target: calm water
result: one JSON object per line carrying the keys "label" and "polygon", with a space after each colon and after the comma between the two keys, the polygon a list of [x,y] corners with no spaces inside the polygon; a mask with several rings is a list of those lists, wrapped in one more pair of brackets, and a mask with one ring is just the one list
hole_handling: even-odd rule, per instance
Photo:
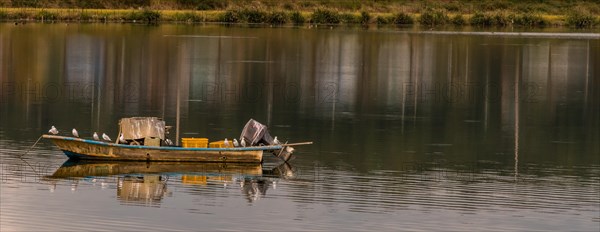
{"label": "calm water", "polygon": [[[252,230],[556,230],[599,231],[600,219],[600,34],[562,34],[558,37],[543,31],[536,35],[420,32],[408,29],[312,28],[259,28],[187,25],[75,24],[4,24],[0,24],[0,187],[0,230]],[[66,136],[74,126],[84,138],[97,131],[116,137],[118,118],[133,116],[159,116],[175,127],[178,107],[181,119],[179,137],[207,137],[213,140],[238,136],[245,122],[251,117],[269,125],[271,132],[285,142],[314,141],[315,145],[297,147],[296,158],[286,165],[269,158],[263,165],[132,163],[72,163],[48,141],[41,141],[27,154],[22,156],[52,124]]]}

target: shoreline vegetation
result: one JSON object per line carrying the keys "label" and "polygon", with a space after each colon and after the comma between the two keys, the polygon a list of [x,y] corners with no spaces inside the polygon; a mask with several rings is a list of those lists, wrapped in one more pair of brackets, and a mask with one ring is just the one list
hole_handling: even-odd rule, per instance
{"label": "shoreline vegetation", "polygon": [[20,22],[32,21],[51,22],[61,21],[78,22],[113,22],[158,23],[168,22],[183,23],[210,23],[282,25],[288,24],[299,25],[416,25],[424,27],[432,27],[448,25],[460,26],[497,27],[513,26],[530,27],[555,27],[596,28],[600,26],[600,3],[593,0],[566,1],[556,0],[543,1],[539,0],[494,0],[472,1],[433,0],[425,1],[395,0],[373,0],[369,1],[351,0],[284,0],[278,1],[268,0],[106,0],[5,0],[0,2],[0,20]]}

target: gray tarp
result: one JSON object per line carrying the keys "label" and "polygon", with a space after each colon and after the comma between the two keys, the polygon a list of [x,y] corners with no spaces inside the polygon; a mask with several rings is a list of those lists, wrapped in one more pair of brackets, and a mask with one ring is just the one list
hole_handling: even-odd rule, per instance
{"label": "gray tarp", "polygon": [[125,140],[142,139],[148,137],[161,138],[159,139],[164,140],[165,128],[165,121],[161,120],[156,117],[134,117],[130,118],[124,118],[120,120],[120,127]]}
{"label": "gray tarp", "polygon": [[264,125],[253,119],[250,119],[246,124],[243,129],[240,138],[240,142],[242,138],[244,138],[248,146],[258,145],[262,143],[264,145],[273,145],[273,139],[269,133],[267,126]]}

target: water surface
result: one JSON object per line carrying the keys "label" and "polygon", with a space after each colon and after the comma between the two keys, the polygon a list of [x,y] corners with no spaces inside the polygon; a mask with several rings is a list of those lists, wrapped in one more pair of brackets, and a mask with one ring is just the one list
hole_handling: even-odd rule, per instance
{"label": "water surface", "polygon": [[[600,227],[600,151],[599,92],[600,40],[594,33],[538,32],[534,36],[525,34],[418,32],[404,29],[227,27],[215,25],[54,24],[30,23],[18,26],[0,23],[0,171],[1,177],[0,230],[192,230],[398,230],[558,230],[598,231]],[[269,125],[271,132],[285,142],[314,141],[314,145],[297,147],[296,158],[286,165],[271,157],[259,166],[116,163],[72,163],[50,142],[41,140],[28,154],[23,155],[52,124],[66,136],[74,126],[87,139],[95,130],[116,137],[118,118],[136,116],[159,116],[176,128],[179,108],[179,130],[168,137],[207,137],[212,140],[237,137],[249,117]]]}

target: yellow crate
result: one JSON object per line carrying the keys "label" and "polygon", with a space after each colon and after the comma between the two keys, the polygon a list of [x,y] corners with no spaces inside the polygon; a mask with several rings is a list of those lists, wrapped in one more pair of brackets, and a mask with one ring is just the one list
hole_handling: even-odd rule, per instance
{"label": "yellow crate", "polygon": [[224,141],[225,140],[217,141],[209,143],[209,147],[212,148],[219,148],[234,147],[233,143],[234,142],[228,139],[228,142],[229,146],[225,146]]}
{"label": "yellow crate", "polygon": [[182,147],[189,148],[206,148],[208,144],[208,139],[206,138],[182,138]]}

